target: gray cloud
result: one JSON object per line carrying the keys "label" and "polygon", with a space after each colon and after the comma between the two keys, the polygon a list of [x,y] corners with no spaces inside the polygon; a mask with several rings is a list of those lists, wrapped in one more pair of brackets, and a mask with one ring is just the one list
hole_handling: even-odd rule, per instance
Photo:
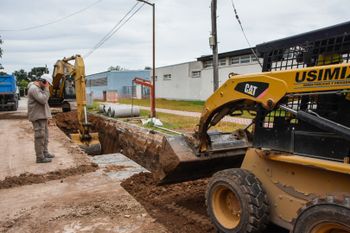
{"label": "gray cloud", "polygon": [[[47,64],[51,69],[57,59],[74,54],[86,54],[113,26],[130,8],[136,2],[132,0],[104,0],[91,8],[62,22],[34,30],[18,32],[0,32],[3,42],[4,53],[1,62],[9,72],[22,68],[28,70],[34,66],[41,66]],[[256,0],[247,1],[243,0],[234,0],[240,16],[252,45],[319,28],[347,21],[347,0],[328,1],[322,0],[311,0],[307,1],[297,0],[266,0],[262,1]],[[201,55],[209,54],[208,38],[210,33],[210,0],[155,0],[156,5],[157,35],[156,41],[157,61],[157,66],[172,64],[192,60]],[[150,65],[152,55],[151,44],[151,7],[145,6],[115,35],[98,50],[85,60],[87,73],[102,72],[112,65],[118,65],[131,69],[141,69]],[[46,23],[80,9],[94,2],[94,0],[38,0],[34,1],[18,0],[1,0],[2,18],[0,25],[0,29],[16,29]],[[230,0],[219,0],[218,5],[218,17],[219,51],[223,52],[248,47],[234,18]]]}

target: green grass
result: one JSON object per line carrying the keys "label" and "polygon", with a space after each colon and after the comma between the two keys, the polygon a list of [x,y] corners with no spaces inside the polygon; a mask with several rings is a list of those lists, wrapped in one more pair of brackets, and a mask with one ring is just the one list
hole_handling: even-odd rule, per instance
{"label": "green grass", "polygon": [[[196,127],[199,122],[199,118],[196,117],[180,116],[172,114],[162,113],[158,112],[157,114],[157,118],[161,120],[164,125],[163,127],[165,128],[174,130],[182,132],[195,131]],[[219,131],[226,132],[231,132],[239,128],[243,128],[244,126],[237,124],[229,122],[219,122],[216,126],[211,128]],[[144,117],[148,117],[150,115],[150,111],[145,110],[141,110],[140,115]]]}
{"label": "green grass", "polygon": [[94,100],[92,106],[89,106],[86,108],[90,111],[94,111],[95,112],[99,111],[99,107],[100,103],[101,102],[95,101]]}
{"label": "green grass", "polygon": [[[187,111],[197,112],[201,112],[203,108],[204,104],[204,101],[194,101],[174,100],[160,99],[156,99],[156,107],[159,108]],[[133,104],[136,105],[149,107],[150,105],[150,100],[148,99],[133,99]],[[130,104],[132,103],[132,99],[119,99],[119,103],[126,104]]]}
{"label": "green grass", "polygon": [[[160,108],[167,109],[184,111],[195,112],[202,112],[203,107],[205,103],[204,101],[192,101],[178,100],[156,99],[156,108]],[[134,99],[133,102],[134,105],[144,106],[149,107],[150,105],[150,100],[148,99]],[[251,119],[255,117],[251,115],[246,111],[243,111],[243,114],[237,117],[247,118]],[[121,99],[120,98],[119,103],[126,104],[131,104],[133,100],[129,99]]]}

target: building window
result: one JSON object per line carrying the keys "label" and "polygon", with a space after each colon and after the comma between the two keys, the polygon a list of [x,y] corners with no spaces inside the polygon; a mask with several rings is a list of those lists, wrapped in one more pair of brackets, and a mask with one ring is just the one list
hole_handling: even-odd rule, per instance
{"label": "building window", "polygon": [[88,81],[88,85],[89,87],[96,86],[107,86],[107,77],[105,77],[103,78],[93,79],[89,79]]}
{"label": "building window", "polygon": [[122,89],[122,97],[130,98],[132,97],[136,97],[136,86],[123,86]]}
{"label": "building window", "polygon": [[204,64],[204,68],[207,68],[212,67],[213,63],[212,60],[208,60],[210,61],[205,61]]}
{"label": "building window", "polygon": [[246,56],[241,56],[240,59],[240,63],[250,63],[250,55],[244,55]]}
{"label": "building window", "polygon": [[201,76],[201,71],[192,71],[191,77],[194,78],[200,78]]}
{"label": "building window", "polygon": [[251,55],[251,61],[253,62],[257,62],[258,61],[257,58],[253,55]]}
{"label": "building window", "polygon": [[231,66],[233,64],[239,64],[239,57],[232,57],[230,58],[230,62]]}
{"label": "building window", "polygon": [[163,80],[171,80],[171,74],[164,74],[163,76]]}
{"label": "building window", "polygon": [[219,62],[219,66],[225,66],[226,64],[226,58],[224,59],[220,59]]}

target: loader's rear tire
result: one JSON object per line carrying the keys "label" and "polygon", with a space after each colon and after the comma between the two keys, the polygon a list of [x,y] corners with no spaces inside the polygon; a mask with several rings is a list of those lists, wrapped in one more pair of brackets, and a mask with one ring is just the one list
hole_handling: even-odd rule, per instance
{"label": "loader's rear tire", "polygon": [[206,198],[207,210],[210,218],[218,230],[218,232],[231,233],[256,233],[260,232],[265,228],[269,221],[269,208],[268,199],[260,181],[256,178],[254,174],[242,169],[228,169],[215,173],[209,182],[206,193]]}
{"label": "loader's rear tire", "polygon": [[325,198],[318,198],[313,201],[300,210],[298,216],[295,221],[292,233],[350,233],[350,197],[341,197],[329,196]]}

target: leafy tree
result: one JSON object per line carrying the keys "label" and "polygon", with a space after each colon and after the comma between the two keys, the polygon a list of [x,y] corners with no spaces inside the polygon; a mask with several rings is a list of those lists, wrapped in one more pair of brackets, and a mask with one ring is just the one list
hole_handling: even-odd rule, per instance
{"label": "leafy tree", "polygon": [[26,88],[30,80],[28,76],[28,74],[25,70],[21,69],[17,71],[15,71],[14,70],[13,75],[16,76],[17,81],[17,85],[21,88]]}
{"label": "leafy tree", "polygon": [[46,66],[44,67],[33,67],[29,73],[28,74],[29,79],[30,81],[34,81],[45,73],[49,73],[49,71],[47,67]]}
{"label": "leafy tree", "polygon": [[24,89],[28,87],[29,81],[27,80],[22,80],[18,82],[17,80],[17,85],[20,89]]}
{"label": "leafy tree", "polygon": [[126,70],[126,69],[118,65],[116,66],[110,66],[108,69],[108,71],[121,71]]}
{"label": "leafy tree", "polygon": [[16,76],[17,80],[18,81],[25,80],[29,81],[28,73],[23,69],[19,69],[21,70],[15,71],[14,70],[13,75]]}

